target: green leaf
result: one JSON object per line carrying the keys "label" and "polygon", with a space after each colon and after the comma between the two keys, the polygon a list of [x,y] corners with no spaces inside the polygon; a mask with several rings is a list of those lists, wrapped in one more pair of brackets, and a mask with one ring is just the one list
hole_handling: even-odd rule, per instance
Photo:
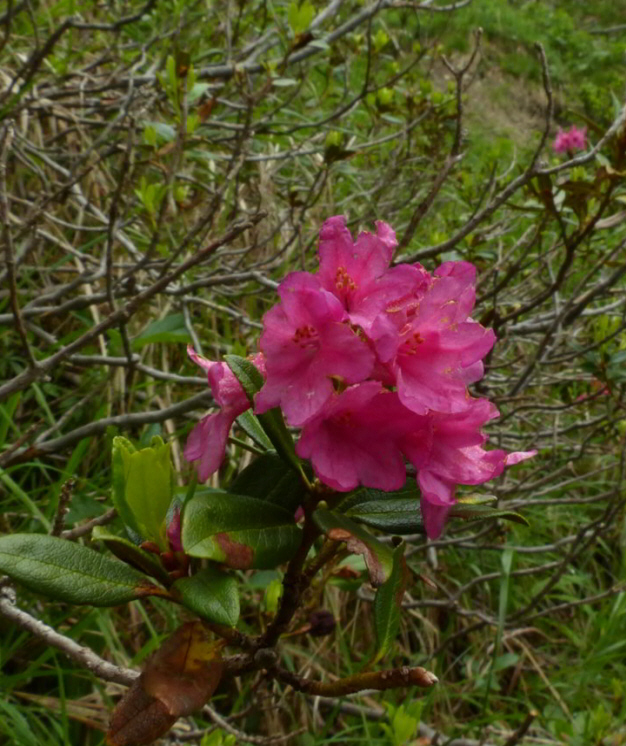
{"label": "green leaf", "polygon": [[169,575],[155,554],[144,550],[134,544],[126,538],[114,534],[101,526],[95,526],[92,531],[92,539],[102,541],[109,550],[119,559],[146,574],[158,580],[165,585],[169,585],[171,581]]}
{"label": "green leaf", "polygon": [[305,0],[300,4],[295,0],[290,3],[288,10],[288,22],[295,36],[302,33],[308,29],[315,15],[315,8],[309,0]]}
{"label": "green leaf", "polygon": [[[399,535],[425,533],[420,503],[420,494],[416,485],[407,483],[401,490],[387,493],[367,488],[362,488],[349,495],[340,503],[338,510],[356,521],[385,532]],[[460,497],[450,512],[449,517],[470,520],[476,520],[501,518],[528,525],[526,519],[514,511],[489,507],[486,503],[494,502],[497,498],[492,495],[469,494]]]}
{"label": "green leaf", "polygon": [[278,77],[280,78],[272,78],[272,85],[276,87],[289,87],[297,85],[298,81],[292,78]]}
{"label": "green leaf", "polygon": [[207,83],[194,83],[190,88],[187,97],[187,103],[191,104],[198,100],[211,86]]}
{"label": "green leaf", "polygon": [[407,482],[403,489],[392,492],[387,492],[366,488],[361,488],[347,496],[341,503],[338,509],[354,520],[385,532],[403,535],[420,533],[425,534],[425,530],[420,505],[420,494],[414,482]]}
{"label": "green leaf", "polygon": [[112,606],[150,595],[163,595],[164,591],[148,582],[145,576],[127,565],[104,556],[82,545],[55,537],[41,534],[12,534],[0,537],[0,571],[18,581],[31,590],[69,603],[99,606]]}
{"label": "green leaf", "polygon": [[267,451],[274,451],[274,446],[265,433],[257,417],[253,414],[251,410],[247,410],[239,416],[236,421],[239,426],[257,445]]}
{"label": "green leaf", "polygon": [[283,590],[283,584],[281,578],[276,578],[270,582],[266,589],[264,600],[265,610],[269,613],[273,614],[277,612],[279,607],[279,603]]}
{"label": "green leaf", "polygon": [[295,473],[276,455],[271,452],[256,459],[236,477],[229,490],[236,494],[254,497],[280,506],[293,513],[302,502],[306,495],[306,490],[299,476]]}
{"label": "green leaf", "polygon": [[347,511],[346,515],[355,520],[382,531],[399,535],[410,534],[425,534],[425,530],[419,500],[402,498],[382,501],[373,501],[361,504]]}
{"label": "green leaf", "polygon": [[465,505],[480,505],[492,503],[497,501],[497,497],[495,495],[487,494],[482,495],[480,494],[468,494],[457,497],[457,503]]}
{"label": "green leaf", "polygon": [[391,573],[388,579],[377,591],[374,603],[374,618],[377,641],[377,652],[374,662],[381,660],[391,649],[399,630],[401,614],[401,604],[409,577],[409,573],[404,556],[404,541],[393,550],[393,565]]}
{"label": "green leaf", "polygon": [[393,566],[393,554],[391,549],[377,540],[373,535],[346,516],[331,511],[325,508],[318,508],[313,514],[313,519],[319,529],[323,531],[327,537],[333,540],[346,542],[348,550],[353,553],[363,555],[368,569],[372,585],[379,587],[388,580],[391,575]]}
{"label": "green leaf", "polygon": [[526,526],[530,525],[527,519],[520,514],[511,510],[492,508],[486,505],[457,503],[449,513],[448,517],[474,521],[479,520],[500,518],[521,524]]}
{"label": "green leaf", "polygon": [[[287,429],[280,409],[275,408],[257,416],[259,422],[265,433],[282,459],[305,479],[301,462],[295,453],[293,440]],[[262,376],[253,363],[246,359],[235,355],[226,355],[224,359],[244,390],[250,402],[254,404],[254,396],[261,388],[264,382]]]}
{"label": "green leaf", "polygon": [[292,512],[253,497],[217,492],[210,495],[197,493],[185,506],[182,524],[182,540],[185,551],[191,556],[207,558],[237,569],[270,569],[290,559],[301,543],[301,531],[295,524]]}
{"label": "green leaf", "polygon": [[161,122],[149,121],[145,121],[144,125],[151,128],[156,134],[161,142],[167,143],[173,141],[176,137],[176,130],[173,126]]}
{"label": "green leaf", "polygon": [[240,610],[237,582],[234,577],[213,566],[208,566],[191,577],[182,578],[176,581],[171,588],[171,592],[185,607],[194,612],[207,621],[218,624],[233,627],[237,624]]}
{"label": "green leaf", "polygon": [[191,341],[189,333],[185,325],[184,316],[182,313],[178,313],[169,315],[160,320],[154,321],[132,341],[132,349],[136,350],[153,343],[187,343]]}
{"label": "green leaf", "polygon": [[170,455],[171,445],[163,443],[162,439],[157,436],[153,437],[150,447],[138,450],[126,439],[119,436],[113,439],[113,501],[123,522],[134,532],[144,539],[153,541],[163,549],[167,549],[165,518],[174,493],[174,476]]}

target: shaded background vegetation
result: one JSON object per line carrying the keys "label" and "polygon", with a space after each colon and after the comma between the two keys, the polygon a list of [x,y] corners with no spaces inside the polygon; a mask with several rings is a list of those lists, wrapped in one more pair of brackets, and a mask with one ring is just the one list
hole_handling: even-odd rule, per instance
{"label": "shaded background vegetation", "polygon": [[[66,524],[72,526],[109,510],[110,440],[118,433],[146,441],[156,432],[172,440],[178,467],[188,474],[181,452],[189,429],[211,404],[205,382],[185,356],[186,342],[210,357],[255,351],[262,313],[274,303],[276,282],[290,270],[315,267],[316,234],[323,219],[343,212],[355,231],[383,218],[395,227],[401,244],[397,261],[469,259],[480,269],[478,319],[496,329],[499,341],[477,393],[493,397],[503,414],[490,428],[492,444],[516,450],[538,447],[539,456],[496,482],[491,492],[529,518],[531,529],[509,524],[451,524],[444,538],[429,545],[416,535],[408,552],[414,576],[393,664],[427,664],[442,684],[422,699],[398,692],[347,702],[320,702],[269,691],[262,679],[221,687],[213,703],[240,729],[259,736],[296,733],[288,743],[411,743],[437,729],[447,738],[484,739],[491,743],[623,744],[626,615],[623,504],[626,223],[624,104],[624,6],[617,2],[479,0],[469,3],[349,2],[314,3],[168,0],[97,3],[11,1],[0,16],[0,204],[4,266],[0,272],[0,476],[2,531],[48,531],[67,478],[77,478]],[[97,744],[119,687],[105,685],[1,619],[0,742],[11,744]],[[19,603],[33,614],[120,664],[139,665],[176,622],[172,607],[151,600],[112,610],[83,610],[41,601],[20,590]],[[340,577],[330,584],[321,603],[339,620],[334,634],[319,640],[296,635],[281,646],[285,665],[321,676],[347,675],[366,662],[373,640],[367,583],[348,590]],[[277,573],[250,573],[243,622],[270,618]],[[557,128],[586,125],[592,150],[569,161],[549,148]],[[194,735],[209,723],[182,723],[169,742],[234,743],[222,732]],[[221,477],[226,478],[247,463],[247,454],[233,442]],[[211,253],[198,253],[251,217],[260,220]],[[155,285],[186,262],[191,266],[162,287]]]}

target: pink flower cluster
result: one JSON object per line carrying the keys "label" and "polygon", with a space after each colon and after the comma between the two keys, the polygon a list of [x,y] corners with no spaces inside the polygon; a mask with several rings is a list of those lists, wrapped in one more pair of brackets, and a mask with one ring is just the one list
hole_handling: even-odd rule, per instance
{"label": "pink flower cluster", "polygon": [[[475,302],[475,267],[467,262],[445,262],[430,275],[420,264],[389,266],[397,243],[391,227],[378,221],[375,234],[362,232],[354,242],[342,215],[326,220],[320,232],[319,273],[294,272],[279,285],[280,302],[266,313],[260,343],[262,353],[252,359],[267,380],[255,400],[255,412],[262,413],[280,406],[289,425],[303,429],[295,448],[299,456],[310,461],[317,477],[333,489],[345,493],[361,485],[386,491],[400,490],[406,480],[406,460],[416,468],[426,530],[430,538],[438,537],[455,499],[456,484],[477,485],[499,476],[506,466],[528,458],[535,452],[506,453],[501,450],[486,451],[482,426],[499,413],[487,399],[470,397],[466,386],[483,377],[483,360],[494,344],[495,334],[470,318]],[[221,465],[231,424],[249,405],[243,390],[225,364],[206,361],[190,350],[189,355],[207,371],[212,393],[221,410],[204,418],[192,432],[184,452],[189,461],[198,461],[199,478],[204,480]]]}
{"label": "pink flower cluster", "polygon": [[556,153],[572,152],[576,150],[585,150],[587,146],[586,139],[586,127],[580,128],[572,126],[569,130],[565,131],[559,128],[555,139],[553,143],[553,148]]}

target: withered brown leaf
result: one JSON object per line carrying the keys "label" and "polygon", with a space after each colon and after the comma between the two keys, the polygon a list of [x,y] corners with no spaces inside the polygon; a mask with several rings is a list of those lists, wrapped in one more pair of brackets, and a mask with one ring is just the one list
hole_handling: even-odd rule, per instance
{"label": "withered brown leaf", "polygon": [[107,736],[108,746],[143,746],[149,744],[167,732],[179,717],[188,715],[198,709],[211,697],[218,685],[223,672],[221,654],[222,642],[211,642],[207,631],[201,622],[189,622],[178,628],[148,661],[143,672],[115,708]]}

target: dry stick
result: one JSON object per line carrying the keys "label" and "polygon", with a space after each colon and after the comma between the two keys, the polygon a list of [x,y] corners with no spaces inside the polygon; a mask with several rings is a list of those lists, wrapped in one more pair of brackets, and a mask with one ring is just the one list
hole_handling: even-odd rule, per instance
{"label": "dry stick", "polygon": [[212,401],[208,392],[203,392],[180,402],[167,408],[153,411],[124,414],[93,421],[66,434],[46,442],[16,449],[7,454],[0,455],[0,466],[4,467],[22,462],[49,453],[53,453],[77,442],[85,437],[101,434],[111,425],[128,428],[134,425],[143,425],[163,422],[171,417],[192,411],[202,404],[208,404]]}
{"label": "dry stick", "polygon": [[320,682],[301,677],[277,666],[269,670],[270,674],[280,681],[303,693],[318,696],[339,697],[365,690],[383,691],[388,689],[415,686],[428,689],[438,682],[437,676],[421,667],[404,667],[380,671],[360,673],[331,682]]}
{"label": "dry stick", "polygon": [[504,746],[516,746],[524,737],[528,731],[534,719],[538,717],[539,713],[535,710],[530,710],[522,724],[519,727],[510,737],[505,743]]}
{"label": "dry stick", "polygon": [[475,33],[475,46],[468,62],[461,69],[456,69],[446,57],[442,56],[443,63],[451,73],[455,79],[456,85],[456,100],[457,110],[455,135],[450,155],[453,157],[458,155],[460,152],[462,141],[463,103],[462,97],[463,91],[463,79],[473,63],[480,49],[480,45],[483,31],[480,27]]}
{"label": "dry stick", "polygon": [[0,141],[0,224],[4,225],[5,259],[6,272],[8,281],[11,307],[15,326],[22,342],[30,370],[36,370],[38,365],[28,340],[19,304],[15,271],[15,265],[13,241],[10,227],[9,208],[6,174],[7,161],[13,135],[11,122],[4,126]]}
{"label": "dry stick", "polygon": [[89,24],[78,21],[72,17],[66,18],[51,34],[42,48],[35,50],[24,63],[0,98],[0,104],[9,99],[18,81],[22,80],[21,90],[25,89],[37,72],[42,63],[51,52],[56,44],[67,31],[72,28],[87,30],[107,30],[116,31],[123,26],[139,19],[153,8],[157,0],[148,0],[145,6],[136,13],[122,18],[111,24]]}
{"label": "dry stick", "polygon": [[205,260],[218,248],[229,243],[246,230],[253,227],[265,217],[266,213],[260,213],[244,221],[234,225],[223,237],[212,242],[207,246],[197,252],[181,264],[174,270],[162,277],[126,304],[59,351],[40,363],[37,370],[31,369],[24,371],[9,382],[0,387],[0,400],[15,392],[23,389],[35,380],[43,376],[71,354],[95,339],[104,332],[124,321],[128,321],[131,317],[142,305],[191,268]]}
{"label": "dry stick", "polygon": [[122,684],[129,685],[139,676],[138,672],[112,664],[101,658],[90,649],[57,632],[52,628],[15,606],[15,594],[11,587],[0,588],[0,613],[19,627],[29,632],[53,647],[61,651],[100,678]]}
{"label": "dry stick", "polygon": [[303,732],[302,730],[278,736],[252,736],[234,727],[214,709],[209,704],[205,704],[202,711],[218,726],[238,739],[238,742],[249,743],[268,746],[272,744],[283,742]]}
{"label": "dry stick", "polygon": [[50,532],[52,536],[59,536],[62,534],[66,515],[69,510],[69,504],[71,500],[76,480],[75,478],[70,478],[62,485],[55,517],[52,527]]}
{"label": "dry stick", "polygon": [[[594,226],[608,206],[615,186],[610,184],[596,213],[580,234],[566,244],[566,253],[556,278],[548,289],[548,295],[544,292],[539,294],[533,301],[525,306],[523,310],[529,310],[545,300],[555,291],[559,288],[566,278],[574,260],[575,250],[592,231]],[[547,329],[532,358],[527,364],[518,379],[508,392],[508,396],[514,396],[524,389],[533,373],[536,366],[541,360],[545,351],[555,332],[570,309],[574,300],[570,298],[566,303],[563,310],[557,315]],[[516,311],[506,318],[519,315]]]}
{"label": "dry stick", "polygon": [[[368,719],[377,722],[387,719],[387,713],[382,709],[355,704],[351,702],[340,701],[336,698],[320,698],[316,700],[322,708],[335,710],[337,709],[342,713]],[[493,746],[490,743],[466,738],[462,737],[449,739],[422,722],[419,725],[419,736],[426,739],[433,744],[437,742],[445,746]]]}
{"label": "dry stick", "polygon": [[447,158],[442,168],[436,176],[429,191],[422,201],[418,204],[412,215],[408,225],[398,245],[398,250],[404,249],[410,242],[424,216],[427,214],[448,177],[453,168],[461,161],[464,156],[463,154],[455,154]]}
{"label": "dry stick", "polygon": [[535,150],[530,163],[523,173],[511,181],[499,195],[469,220],[465,224],[453,237],[437,245],[425,248],[414,254],[407,257],[402,257],[403,261],[410,262],[435,256],[454,247],[478,225],[488,218],[514,194],[533,178],[537,175],[548,175],[572,166],[582,164],[592,160],[599,149],[620,126],[626,116],[626,107],[615,120],[605,135],[589,153],[552,169],[540,169],[536,167],[537,162],[549,135],[549,130],[553,107],[552,93],[548,69],[544,51],[542,45],[537,45],[542,65],[544,87],[547,99],[546,122],[540,143]]}
{"label": "dry stick", "polygon": [[59,535],[62,538],[68,540],[73,540],[81,537],[91,532],[94,527],[108,524],[116,517],[117,513],[116,508],[111,508],[103,514],[94,518],[83,524],[67,530],[62,531]]}
{"label": "dry stick", "polygon": [[[31,633],[51,646],[56,648],[100,678],[129,686],[139,677],[139,672],[118,666],[102,659],[90,649],[59,633],[15,605],[15,593],[11,587],[3,586],[0,590],[0,613],[21,628]],[[282,681],[305,693],[323,696],[341,696],[367,689],[383,690],[414,685],[429,688],[438,681],[435,676],[424,669],[404,667],[387,671],[363,673],[328,683],[311,681],[297,676],[283,669],[273,669],[271,673]],[[225,659],[226,672],[231,675],[237,675],[246,671],[257,670],[262,664],[263,656],[256,662],[252,656],[238,655]],[[204,710],[215,722],[229,732],[241,738],[241,732],[233,728],[212,708],[207,705]],[[273,742],[265,737],[246,736],[245,741],[250,743],[267,744]]]}

